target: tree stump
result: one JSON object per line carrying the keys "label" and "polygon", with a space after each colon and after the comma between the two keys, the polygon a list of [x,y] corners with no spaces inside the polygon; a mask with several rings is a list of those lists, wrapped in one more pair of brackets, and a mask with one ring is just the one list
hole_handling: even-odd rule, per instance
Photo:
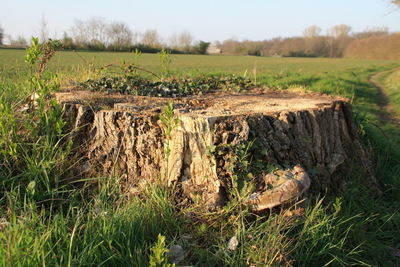
{"label": "tree stump", "polygon": [[[235,94],[223,92],[180,98],[166,98],[114,95],[107,95],[84,91],[57,93],[56,98],[65,108],[65,118],[69,122],[73,143],[80,158],[76,173],[82,176],[117,175],[124,177],[123,186],[128,190],[159,179],[166,184],[177,187],[183,196],[193,201],[200,201],[211,209],[224,204],[230,197],[232,190],[238,187],[236,183],[243,171],[237,165],[240,161],[238,153],[245,150],[246,168],[254,172],[244,179],[253,184],[249,202],[256,211],[274,207],[301,195],[310,187],[316,191],[337,191],[341,186],[346,164],[358,164],[373,179],[370,156],[359,140],[352,116],[351,104],[345,99],[317,94],[303,94],[287,92],[249,92],[245,94]],[[159,119],[169,101],[173,101],[174,118],[169,125]],[[273,171],[267,171],[272,166]],[[167,133],[168,126],[171,131]]]}

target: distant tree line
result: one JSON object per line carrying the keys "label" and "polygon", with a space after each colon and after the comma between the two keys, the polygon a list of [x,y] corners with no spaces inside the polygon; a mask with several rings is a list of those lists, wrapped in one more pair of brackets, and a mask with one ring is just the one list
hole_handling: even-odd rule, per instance
{"label": "distant tree line", "polygon": [[[387,59],[400,59],[400,54],[398,50],[400,39],[400,34],[390,34],[387,27],[378,27],[368,28],[361,32],[354,33],[349,25],[341,24],[328,29],[323,35],[320,26],[313,25],[304,29],[302,36],[296,37],[280,38],[280,37],[262,41],[254,41],[248,40],[240,41],[233,39],[215,42],[212,46],[223,54],[234,54],[260,56],[306,57],[325,57],[336,58],[343,57]],[[123,22],[113,22],[109,23],[100,18],[92,18],[88,20],[75,20],[73,26],[68,33],[64,32],[61,42],[65,50],[115,51],[133,51],[137,49],[142,52],[149,53],[156,53],[166,49],[173,53],[206,54],[210,45],[209,42],[195,40],[191,33],[186,31],[172,34],[167,40],[163,40],[156,30],[147,30],[142,33],[134,32]],[[9,44],[13,47],[27,47],[27,40],[21,35],[14,39],[9,35]],[[42,16],[40,32],[42,42],[48,39],[47,24]],[[0,45],[2,45],[5,35],[3,29],[0,25]],[[392,3],[399,5],[397,0]]]}
{"label": "distant tree line", "polygon": [[365,59],[375,59],[400,60],[400,33],[388,35],[378,36],[372,36],[365,38],[355,40],[351,42],[344,52],[345,57]]}
{"label": "distant tree line", "polygon": [[[180,33],[174,33],[168,40],[163,41],[161,37],[156,30],[147,30],[143,33],[133,32],[125,22],[113,22],[109,23],[100,18],[92,18],[88,20],[75,20],[73,26],[69,32],[64,32],[63,36],[60,40],[65,50],[79,50],[102,51],[133,51],[137,49],[146,53],[157,53],[163,49],[167,49],[172,53],[206,54],[208,47],[211,43],[202,41],[195,41],[194,37],[189,32],[185,31]],[[8,42],[11,47],[26,47],[28,44],[27,40],[20,34],[15,40],[8,34]],[[49,40],[47,24],[43,16],[40,27],[40,38],[41,42]],[[2,45],[4,38],[4,31],[0,26],[0,45]]]}
{"label": "distant tree line", "polygon": [[[352,28],[348,25],[341,24],[333,27],[328,30],[325,35],[321,35],[322,29],[315,25],[305,28],[302,37],[277,38],[261,41],[251,41],[249,40],[239,41],[231,39],[216,43],[217,47],[221,49],[224,54],[239,54],[246,55],[269,56],[298,57],[327,57],[336,58],[346,56],[355,57],[354,43],[361,47],[362,43],[364,53],[369,53],[368,47],[367,43],[372,45],[372,41],[364,42],[360,42],[360,40],[368,39],[370,41],[372,37],[374,43],[384,42],[388,42],[388,47],[393,47],[398,34],[390,34],[387,27],[379,27],[369,28],[362,32],[356,33],[351,32]],[[382,53],[373,55],[371,53],[370,57],[378,56],[381,57]],[[390,38],[386,37],[393,36]]]}
{"label": "distant tree line", "polygon": [[[167,49],[174,53],[190,53],[205,54],[209,44],[202,41],[195,42],[194,38],[189,32],[185,31],[181,33],[175,33],[164,43],[161,37],[156,30],[147,30],[143,33],[134,32],[123,22],[116,22],[108,23],[101,19],[97,18],[92,18],[86,21],[75,20],[74,25],[70,32],[72,33],[70,37],[65,31],[61,41],[65,50],[73,50],[114,51],[132,51],[137,49],[143,52],[154,53],[161,51],[163,49]],[[205,43],[208,44],[206,49],[203,48]]]}

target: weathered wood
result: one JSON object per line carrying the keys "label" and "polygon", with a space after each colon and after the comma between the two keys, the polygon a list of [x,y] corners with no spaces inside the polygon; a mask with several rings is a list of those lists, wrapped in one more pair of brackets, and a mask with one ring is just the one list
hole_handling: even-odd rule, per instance
{"label": "weathered wood", "polygon": [[[357,136],[357,130],[352,117],[351,106],[346,99],[337,98],[321,95],[304,95],[292,93],[257,93],[242,95],[220,93],[196,97],[174,99],[175,114],[179,119],[179,124],[172,131],[171,136],[165,136],[164,126],[159,117],[161,110],[170,99],[113,95],[109,96],[76,92],[58,94],[57,99],[65,106],[66,116],[74,132],[73,137],[75,145],[79,149],[86,176],[112,174],[125,176],[124,188],[135,187],[141,183],[152,182],[159,178],[167,184],[177,186],[185,196],[193,200],[202,201],[211,208],[223,204],[226,200],[233,175],[231,167],[234,147],[256,139],[259,151],[265,151],[262,161],[285,169],[297,166],[304,169],[313,189],[317,191],[336,191],[341,185],[346,164],[359,164],[373,180],[370,157]],[[288,187],[292,186],[292,198],[307,190],[309,185],[307,180],[305,186],[287,183]],[[264,202],[257,209],[275,206]],[[258,193],[267,199],[268,189]],[[285,200],[272,202],[281,203],[291,198],[285,195]],[[254,179],[263,179],[261,173]],[[215,148],[218,153],[213,153],[210,148]]]}
{"label": "weathered wood", "polygon": [[299,197],[309,189],[311,182],[309,177],[304,168],[299,165],[295,165],[292,169],[284,170],[285,171],[279,170],[264,176],[264,183],[265,185],[263,189],[250,195],[248,202],[255,211],[261,211],[266,209],[270,209]]}

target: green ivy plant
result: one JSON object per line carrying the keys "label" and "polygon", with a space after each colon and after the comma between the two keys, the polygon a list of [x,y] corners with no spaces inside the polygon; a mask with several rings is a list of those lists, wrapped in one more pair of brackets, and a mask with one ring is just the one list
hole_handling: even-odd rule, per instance
{"label": "green ivy plant", "polygon": [[201,75],[194,77],[176,78],[170,77],[161,80],[153,81],[138,75],[129,75],[109,77],[103,77],[97,80],[88,80],[77,84],[80,89],[103,92],[111,92],[132,95],[164,97],[179,97],[193,95],[200,95],[213,92],[218,90],[240,92],[255,88],[255,84],[249,79],[231,74],[226,75]]}

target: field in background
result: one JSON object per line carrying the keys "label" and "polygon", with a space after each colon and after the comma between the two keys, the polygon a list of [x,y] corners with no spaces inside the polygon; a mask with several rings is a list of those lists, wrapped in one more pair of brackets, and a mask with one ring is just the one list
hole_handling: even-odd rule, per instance
{"label": "field in background", "polygon": [[[247,69],[249,76],[255,68],[259,74],[292,71],[308,74],[313,73],[319,73],[331,71],[339,71],[347,69],[365,67],[386,65],[397,61],[373,60],[337,59],[321,58],[292,58],[270,57],[240,56],[232,56],[224,55],[218,56],[196,55],[172,55],[172,59],[171,68],[179,72],[183,71],[198,72],[230,72],[243,75]],[[58,71],[72,71],[81,66],[91,63],[100,66],[115,62],[120,62],[124,60],[128,62],[132,59],[132,53],[90,52],[78,52],[62,51],[57,53],[50,63],[52,69]],[[28,68],[23,60],[25,51],[23,50],[0,49],[0,70],[5,71],[17,68]],[[157,54],[143,54],[139,60],[140,66],[155,71],[160,69],[159,59]]]}
{"label": "field in background", "polygon": [[[381,109],[379,93],[367,80],[373,74],[398,67],[400,62],[389,61],[312,58],[274,58],[243,56],[214,56],[172,55],[171,70],[177,75],[216,72],[228,72],[254,79],[261,85],[275,89],[301,88],[309,90],[344,96],[352,99],[356,121],[359,126],[359,134],[375,156],[375,170],[382,187],[382,193],[378,194],[364,182],[363,172],[350,166],[347,175],[348,187],[339,198],[315,196],[308,200],[303,214],[299,216],[290,216],[284,212],[265,217],[252,215],[235,202],[218,213],[202,213],[195,209],[178,209],[170,200],[166,191],[157,187],[149,189],[144,200],[136,198],[127,203],[119,194],[117,179],[98,179],[99,189],[88,192],[79,189],[68,191],[71,187],[50,187],[51,199],[31,186],[31,181],[39,182],[38,177],[53,180],[63,176],[65,156],[55,144],[53,148],[43,142],[43,135],[38,135],[35,143],[7,143],[12,136],[12,121],[22,119],[17,111],[19,103],[30,95],[28,68],[23,61],[24,50],[0,50],[0,158],[13,152],[3,150],[6,146],[21,152],[15,155],[21,165],[29,168],[10,170],[0,163],[0,266],[27,266],[50,265],[81,266],[95,265],[116,266],[148,266],[149,258],[164,257],[163,248],[182,241],[186,255],[184,265],[207,266],[321,266],[325,265],[342,266],[394,266],[400,263],[398,256],[392,256],[400,250],[400,131],[399,127],[381,119],[386,111]],[[99,76],[93,65],[102,66],[113,62],[132,61],[132,54],[99,52],[59,52],[51,61],[50,70],[62,84],[68,85],[71,79],[82,80]],[[393,100],[392,104],[397,110],[400,106],[397,90],[400,79],[398,72],[388,71],[379,81]],[[138,63],[142,67],[158,73],[161,69],[158,56],[153,54],[143,54]],[[228,240],[235,235],[239,239],[239,245],[235,252],[227,249]],[[166,244],[157,238],[158,234],[166,236]],[[30,121],[22,121],[28,126]]]}

